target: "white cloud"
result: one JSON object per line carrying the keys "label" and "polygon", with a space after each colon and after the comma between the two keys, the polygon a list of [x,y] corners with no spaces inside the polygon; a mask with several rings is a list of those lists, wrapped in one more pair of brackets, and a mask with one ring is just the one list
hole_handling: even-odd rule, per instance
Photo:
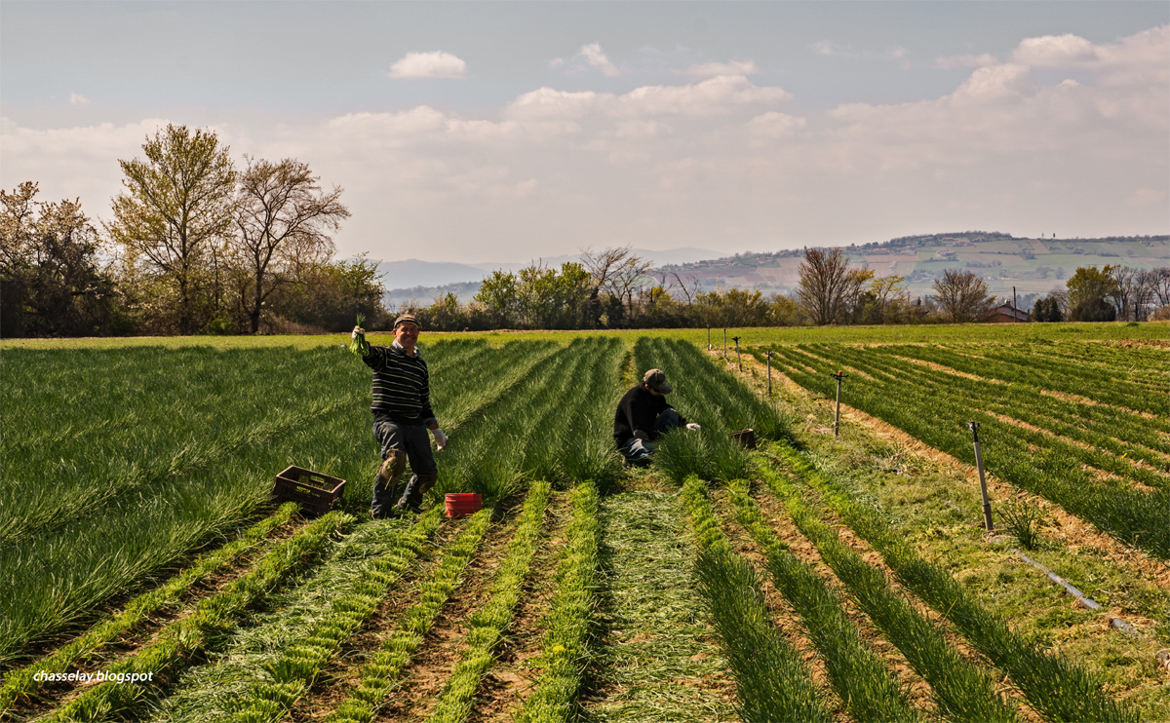
{"label": "white cloud", "polygon": [[406,55],[391,66],[388,76],[397,79],[439,78],[456,79],[466,77],[466,62],[452,54],[440,51],[432,52],[413,52]]}
{"label": "white cloud", "polygon": [[1027,67],[1015,64],[1001,64],[978,68],[971,75],[956,91],[953,97],[965,100],[986,101],[1019,94],[1030,87],[1030,75]]}
{"label": "white cloud", "polygon": [[691,84],[642,86],[623,94],[603,93],[592,91],[561,91],[545,87],[523,94],[510,103],[505,112],[509,118],[568,118],[575,119],[590,115],[609,117],[641,117],[663,115],[704,116],[725,115],[745,106],[771,105],[792,99],[792,95],[780,87],[756,86],[743,76],[719,76]]}
{"label": "white cloud", "polygon": [[726,75],[750,75],[759,73],[759,69],[754,61],[749,60],[745,61],[715,62],[693,65],[685,71],[685,75],[692,78],[700,79]]}
{"label": "white cloud", "polygon": [[1024,39],[1012,53],[1012,59],[1015,63],[1036,67],[1066,67],[1091,64],[1099,59],[1097,50],[1092,43],[1084,38],[1069,33],[1058,36],[1046,36]]}
{"label": "white cloud", "polygon": [[810,47],[818,54],[826,56],[830,56],[836,54],[837,50],[835,46],[828,41],[818,41]]}
{"label": "white cloud", "polygon": [[76,92],[71,92],[69,98],[69,103],[72,105],[86,105],[91,102],[88,98],[81,94]]}
{"label": "white cloud", "polygon": [[935,66],[941,69],[974,68],[998,64],[998,60],[995,56],[985,53],[977,55],[973,54],[941,57],[935,60]]}
{"label": "white cloud", "polygon": [[608,58],[602,50],[599,43],[592,43],[582,47],[580,52],[588,64],[601,72],[607,77],[615,77],[620,75],[620,71]]}
{"label": "white cloud", "polygon": [[753,117],[747,124],[747,129],[753,136],[769,138],[779,138],[791,135],[806,125],[806,119],[778,112],[772,111]]}

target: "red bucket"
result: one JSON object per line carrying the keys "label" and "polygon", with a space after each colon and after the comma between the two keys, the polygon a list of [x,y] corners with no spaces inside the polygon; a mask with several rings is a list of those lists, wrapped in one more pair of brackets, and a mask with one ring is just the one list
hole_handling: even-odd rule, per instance
{"label": "red bucket", "polygon": [[481,510],[482,500],[480,493],[448,493],[445,496],[446,517],[451,518],[456,518],[465,516]]}

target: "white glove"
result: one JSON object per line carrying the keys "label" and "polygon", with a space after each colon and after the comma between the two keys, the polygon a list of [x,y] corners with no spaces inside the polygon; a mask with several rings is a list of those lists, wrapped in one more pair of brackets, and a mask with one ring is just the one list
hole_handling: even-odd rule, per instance
{"label": "white glove", "polygon": [[356,340],[364,336],[365,333],[363,328],[360,326],[355,326],[351,334],[352,339]]}
{"label": "white glove", "polygon": [[692,422],[685,425],[688,430],[697,431],[701,429],[700,425]]}
{"label": "white glove", "polygon": [[434,438],[436,446],[438,450],[443,450],[447,447],[449,440],[448,436],[439,428],[434,428],[431,432]]}

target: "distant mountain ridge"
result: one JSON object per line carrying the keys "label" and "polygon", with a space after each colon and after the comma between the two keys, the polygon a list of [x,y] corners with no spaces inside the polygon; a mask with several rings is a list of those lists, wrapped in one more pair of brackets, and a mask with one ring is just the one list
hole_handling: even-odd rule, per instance
{"label": "distant mountain ridge", "polygon": [[[1023,238],[996,232],[969,231],[900,237],[887,241],[840,247],[852,264],[873,270],[876,276],[904,275],[904,285],[913,297],[929,294],[933,283],[945,269],[957,268],[974,272],[986,280],[991,294],[1009,299],[1014,285],[1024,308],[1024,298],[1037,296],[1062,286],[1078,267],[1112,264],[1144,269],[1170,265],[1170,235],[1081,239]],[[756,289],[768,293],[793,293],[799,281],[799,266],[805,249],[794,249],[768,253],[754,253],[659,268],[656,273],[672,278],[675,273],[687,284],[697,284],[704,290],[735,287]]]}
{"label": "distant mountain ridge", "polygon": [[[853,264],[874,270],[875,276],[904,275],[904,286],[913,298],[930,294],[933,281],[947,268],[967,269],[985,278],[992,294],[1009,299],[1015,286],[1021,308],[1029,308],[1033,299],[1063,285],[1078,267],[1114,264],[1145,269],[1170,265],[1170,235],[1091,238],[1024,238],[998,232],[966,231],[901,237],[885,241],[840,247]],[[794,292],[799,278],[799,268],[804,248],[765,252],[749,252],[726,257],[678,261],[658,260],[652,255],[659,252],[633,251],[660,264],[650,272],[660,281],[675,282],[675,275],[689,287],[706,291],[734,287],[758,290],[765,294]],[[465,303],[476,295],[481,279],[497,267],[510,271],[528,264],[431,264],[435,266],[465,267],[465,275],[440,284],[421,283],[428,272],[425,266],[407,276],[393,274],[393,269],[405,270],[404,262],[382,263],[379,268],[387,267],[388,282],[395,278],[419,278],[419,285],[387,291],[385,301],[392,309],[409,302],[427,304],[447,293],[453,293]],[[579,257],[569,256],[543,260],[551,266]],[[702,250],[680,248],[681,252]]]}

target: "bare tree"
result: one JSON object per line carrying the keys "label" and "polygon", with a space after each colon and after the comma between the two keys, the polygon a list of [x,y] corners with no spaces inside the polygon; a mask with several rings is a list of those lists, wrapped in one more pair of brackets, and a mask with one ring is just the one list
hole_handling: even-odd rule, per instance
{"label": "bare tree", "polygon": [[113,199],[114,221],[107,227],[113,239],[123,245],[133,257],[145,257],[152,266],[175,283],[179,294],[180,331],[192,333],[197,326],[194,314],[194,286],[199,274],[205,271],[205,257],[212,245],[221,242],[231,228],[235,174],[227,147],[220,147],[214,132],[197,129],[192,133],[186,126],[169,125],[143,144],[146,160],[119,161],[124,174],[125,193]]}
{"label": "bare tree", "polygon": [[295,277],[297,269],[305,265],[324,262],[333,254],[333,244],[329,232],[336,230],[349,212],[339,200],[342,190],[339,186],[325,192],[306,163],[291,159],[284,159],[278,163],[248,158],[248,166],[240,177],[235,218],[238,235],[234,241],[236,251],[242,258],[248,275],[243,297],[253,334],[259,330],[261,312],[266,299],[280,286]]}
{"label": "bare tree", "polygon": [[691,276],[691,287],[688,288],[687,284],[683,281],[677,272],[672,272],[675,282],[686,299],[686,304],[691,306],[696,295],[701,293],[701,282],[695,277]]}
{"label": "bare tree", "polygon": [[629,313],[633,314],[633,294],[653,265],[649,260],[633,255],[629,247],[606,249],[596,253],[586,250],[582,255],[582,264],[592,275],[595,291],[610,293],[625,304]]}
{"label": "bare tree", "polygon": [[797,291],[797,299],[812,320],[819,325],[831,324],[839,321],[843,315],[845,298],[849,288],[849,278],[848,259],[838,247],[830,250],[815,248],[807,249],[799,269],[800,276]]}
{"label": "bare tree", "polygon": [[1141,284],[1140,272],[1134,268],[1119,266],[1110,267],[1110,273],[1115,282],[1112,292],[1110,296],[1117,310],[1117,316],[1119,320],[1129,320],[1136,319],[1135,298]]}
{"label": "bare tree", "polygon": [[1152,271],[1154,279],[1153,284],[1153,290],[1158,300],[1160,306],[1170,305],[1170,267],[1159,267]]}
{"label": "bare tree", "polygon": [[976,321],[985,317],[990,310],[994,299],[989,295],[986,283],[982,278],[971,272],[954,269],[944,270],[943,276],[932,283],[936,298],[944,313],[954,322],[963,322]]}

